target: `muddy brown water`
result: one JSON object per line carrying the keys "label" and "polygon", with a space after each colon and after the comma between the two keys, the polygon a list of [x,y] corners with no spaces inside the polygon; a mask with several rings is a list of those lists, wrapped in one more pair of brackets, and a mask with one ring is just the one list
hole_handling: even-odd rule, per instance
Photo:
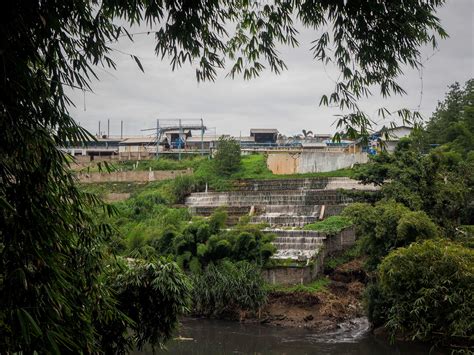
{"label": "muddy brown water", "polygon": [[[180,336],[167,344],[167,350],[158,351],[159,354],[192,354],[207,355],[240,354],[300,355],[304,354],[363,355],[428,354],[430,350],[429,346],[423,344],[405,343],[390,344],[386,341],[375,338],[369,331],[369,326],[366,318],[358,318],[340,325],[338,329],[329,333],[319,334],[312,330],[301,328],[288,328],[251,324],[241,324],[237,322],[202,319],[183,319],[181,329],[176,333]],[[132,353],[136,355],[153,354],[149,349]],[[431,354],[449,354],[445,351],[436,351]]]}

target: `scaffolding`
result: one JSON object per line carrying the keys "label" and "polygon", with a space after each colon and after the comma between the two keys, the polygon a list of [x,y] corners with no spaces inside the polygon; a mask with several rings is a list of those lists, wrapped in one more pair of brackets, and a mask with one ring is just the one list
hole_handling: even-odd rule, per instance
{"label": "scaffolding", "polygon": [[[156,145],[156,159],[159,159],[159,146],[165,133],[173,131],[178,131],[178,136],[179,140],[183,140],[184,131],[199,131],[201,136],[201,155],[204,156],[204,141],[203,143],[204,132],[208,129],[204,126],[202,118],[189,118],[181,119],[173,118],[171,119],[156,119],[156,127],[152,128],[142,129],[142,131],[153,131],[151,136],[154,137],[154,140],[150,141],[149,145]],[[182,148],[182,141],[178,143],[178,154],[179,160],[181,160]]]}

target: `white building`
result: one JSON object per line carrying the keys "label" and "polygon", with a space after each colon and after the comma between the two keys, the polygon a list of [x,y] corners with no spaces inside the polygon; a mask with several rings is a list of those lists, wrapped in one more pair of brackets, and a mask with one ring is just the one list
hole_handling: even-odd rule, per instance
{"label": "white building", "polygon": [[397,126],[399,127],[387,128],[383,128],[377,133],[380,135],[380,139],[381,143],[388,152],[393,152],[395,149],[400,139],[404,138],[409,136],[413,130],[413,127],[403,126]]}

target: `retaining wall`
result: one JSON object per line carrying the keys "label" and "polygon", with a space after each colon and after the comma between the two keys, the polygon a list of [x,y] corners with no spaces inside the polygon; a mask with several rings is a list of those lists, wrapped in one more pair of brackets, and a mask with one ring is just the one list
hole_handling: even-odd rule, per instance
{"label": "retaining wall", "polygon": [[[267,268],[262,271],[262,276],[266,282],[273,284],[282,284],[287,285],[308,283],[318,278],[323,272],[323,265],[325,257],[339,251],[347,249],[355,243],[356,238],[354,228],[350,227],[335,235],[331,235],[312,231],[287,231],[287,235],[306,233],[316,238],[320,237],[325,238],[323,241],[323,246],[311,260],[311,265],[301,267],[291,266],[283,266]],[[283,230],[279,234],[286,234]],[[275,231],[268,231],[275,234]],[[293,247],[290,243],[288,247]],[[278,233],[276,239],[278,242]]]}
{"label": "retaining wall", "polygon": [[91,183],[114,182],[146,182],[157,181],[176,178],[176,176],[187,175],[191,175],[193,171],[189,169],[184,170],[156,171],[134,171],[114,172],[106,173],[108,172],[78,173],[77,176],[81,183]]}
{"label": "retaining wall", "polygon": [[324,244],[324,251],[325,255],[330,255],[334,253],[339,251],[344,250],[350,247],[354,244],[356,240],[355,229],[352,227],[343,230],[335,235],[327,235]]}
{"label": "retaining wall", "polygon": [[317,278],[322,273],[323,263],[323,257],[321,252],[312,262],[312,264],[300,267],[296,266],[285,266],[273,267],[262,270],[262,276],[267,283],[274,284],[289,285],[309,283]]}
{"label": "retaining wall", "polygon": [[366,153],[356,152],[357,153],[320,151],[312,150],[314,151],[290,152],[268,152],[267,164],[268,168],[275,174],[291,174],[302,173],[323,172],[327,172],[351,167],[354,163],[365,163],[368,161],[368,157]]}

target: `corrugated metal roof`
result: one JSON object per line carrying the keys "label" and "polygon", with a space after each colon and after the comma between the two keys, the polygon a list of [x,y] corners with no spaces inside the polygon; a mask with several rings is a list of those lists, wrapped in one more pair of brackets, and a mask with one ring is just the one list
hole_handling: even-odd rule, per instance
{"label": "corrugated metal roof", "polygon": [[[164,132],[165,136],[167,134],[178,134],[180,133],[179,129],[177,130],[172,130],[166,131]],[[182,132],[184,134],[189,134],[191,131],[188,129],[183,129]]]}
{"label": "corrugated metal roof", "polygon": [[255,137],[251,136],[244,136],[240,137],[236,137],[234,138],[238,141],[245,142],[255,142]]}
{"label": "corrugated metal roof", "polygon": [[[211,142],[218,141],[221,136],[203,136],[202,139],[203,142]],[[200,135],[198,136],[190,137],[186,139],[187,144],[188,143],[201,142],[201,137]]]}
{"label": "corrugated metal roof", "polygon": [[125,139],[120,142],[119,141],[119,145],[144,144],[156,143],[156,137],[141,137],[139,138],[129,138]]}
{"label": "corrugated metal roof", "polygon": [[278,130],[276,129],[271,129],[261,128],[263,129],[257,128],[252,128],[254,129],[250,129],[250,134],[261,133],[278,133]]}

